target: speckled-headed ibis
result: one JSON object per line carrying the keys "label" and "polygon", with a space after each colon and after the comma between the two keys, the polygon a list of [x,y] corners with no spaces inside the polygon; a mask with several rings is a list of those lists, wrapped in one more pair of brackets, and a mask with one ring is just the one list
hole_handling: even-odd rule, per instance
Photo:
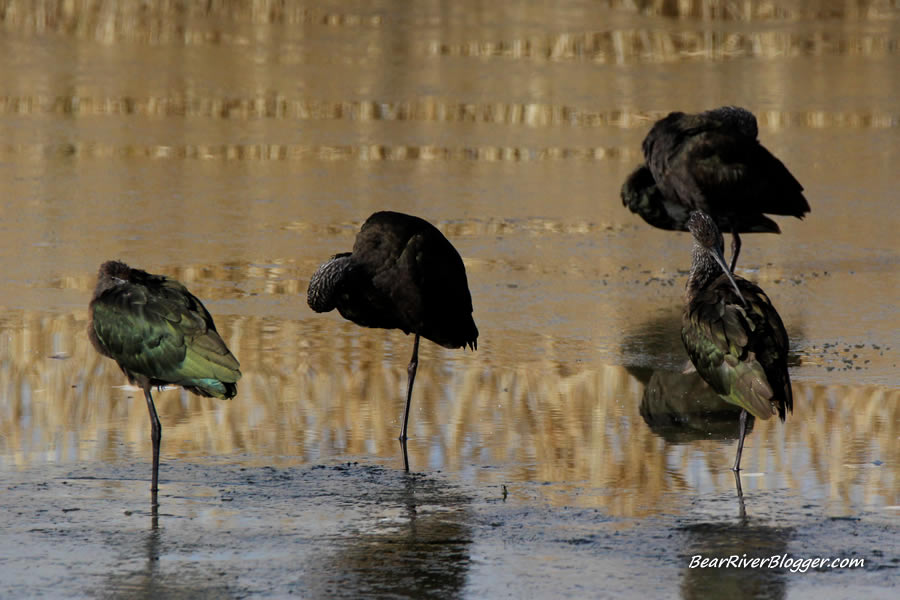
{"label": "speckled-headed ibis", "polygon": [[686,301],[682,321],[682,340],[689,356],[698,373],[724,400],[741,408],[739,440],[733,471],[739,471],[748,412],[758,419],[767,419],[776,414],[783,420],[794,405],[787,363],[789,343],[787,333],[780,317],[767,296],[759,286],[731,273],[724,258],[724,240],[714,220],[707,214],[695,210],[686,223],[694,238],[691,269],[686,289]]}

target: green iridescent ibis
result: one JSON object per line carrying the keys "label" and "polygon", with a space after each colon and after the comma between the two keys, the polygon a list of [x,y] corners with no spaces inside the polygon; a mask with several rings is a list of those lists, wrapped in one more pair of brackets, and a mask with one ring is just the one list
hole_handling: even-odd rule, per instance
{"label": "green iridescent ibis", "polygon": [[320,266],[311,278],[308,289],[308,304],[315,312],[328,312],[336,307],[344,318],[364,327],[396,329],[415,334],[413,353],[408,369],[407,397],[400,440],[405,444],[412,392],[418,361],[419,339],[423,337],[447,348],[477,348],[478,331],[472,315],[473,308],[464,265],[459,253],[438,229],[424,219],[400,213],[384,211],[375,213],[366,220],[356,237],[352,252],[337,254]]}
{"label": "green iridescent ibis", "polygon": [[731,271],[735,268],[741,245],[739,233],[781,233],[778,225],[764,214],[785,215],[802,218],[810,209],[801,185],[778,158],[757,141],[758,130],[755,116],[743,108],[727,106],[696,114],[673,112],[656,122],[643,141],[642,147],[645,160],[626,180],[621,189],[623,204],[651,225],[666,230],[687,231],[690,213],[695,210],[703,211],[715,220],[720,230],[733,233]]}
{"label": "green iridescent ibis", "polygon": [[733,470],[739,471],[748,412],[758,419],[767,419],[776,414],[783,420],[793,406],[792,392],[787,364],[789,341],[783,322],[768,297],[759,286],[730,272],[724,258],[724,240],[714,220],[707,214],[697,211],[689,217],[688,228],[694,237],[692,265],[686,289],[686,303],[682,320],[682,340],[689,356],[698,373],[724,400],[741,408],[739,442]]}
{"label": "green iridescent ibis", "polygon": [[152,495],[157,493],[161,426],[151,394],[152,386],[177,385],[201,396],[229,399],[235,396],[240,377],[239,364],[218,333],[212,318],[201,302],[176,280],[134,269],[119,261],[109,261],[101,265],[95,290],[89,307],[91,320],[88,329],[90,340],[99,353],[115,360],[131,382],[142,387],[150,414],[153,451]]}

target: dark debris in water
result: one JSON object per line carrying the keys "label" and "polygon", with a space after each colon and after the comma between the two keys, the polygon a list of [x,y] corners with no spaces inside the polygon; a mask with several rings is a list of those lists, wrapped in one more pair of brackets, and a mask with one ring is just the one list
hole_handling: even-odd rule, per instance
{"label": "dark debris in water", "polygon": [[869,370],[873,364],[872,360],[877,356],[884,356],[884,351],[890,348],[874,343],[825,342],[821,346],[811,345],[799,350],[803,364],[814,365],[829,372],[836,371],[854,371]]}

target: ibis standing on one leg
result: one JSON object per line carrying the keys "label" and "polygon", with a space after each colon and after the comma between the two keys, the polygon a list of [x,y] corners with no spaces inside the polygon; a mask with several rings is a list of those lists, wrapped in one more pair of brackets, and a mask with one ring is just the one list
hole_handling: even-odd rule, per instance
{"label": "ibis standing on one leg", "polygon": [[733,234],[731,270],[735,268],[740,249],[740,233],[781,233],[778,225],[764,214],[786,215],[802,218],[810,209],[801,185],[778,158],[757,141],[758,130],[755,116],[744,108],[728,106],[696,114],[673,112],[655,123],[641,144],[645,160],[626,180],[621,189],[622,203],[650,224],[661,229],[686,231],[690,212],[699,209],[712,217],[720,229]]}
{"label": "ibis standing on one leg", "polygon": [[115,360],[131,382],[142,387],[150,415],[153,447],[152,498],[155,504],[158,482],[161,425],[151,394],[151,387],[175,384],[201,396],[229,399],[235,396],[240,377],[239,364],[218,333],[212,318],[201,302],[176,280],[134,269],[119,261],[109,261],[101,265],[95,290],[89,307],[91,319],[88,330],[90,340],[99,353]]}
{"label": "ibis standing on one leg", "polygon": [[423,337],[447,348],[477,348],[478,331],[472,315],[473,308],[464,265],[459,253],[437,228],[421,218],[396,212],[383,211],[372,214],[362,226],[356,237],[352,252],[337,254],[319,267],[310,280],[307,301],[315,312],[328,312],[336,307],[343,317],[361,326],[388,329],[398,329],[415,335],[412,357],[408,367],[408,388],[400,440],[405,446],[413,386],[418,362],[419,339]]}
{"label": "ibis standing on one leg", "polygon": [[737,452],[733,470],[739,471],[748,412],[758,419],[767,419],[777,413],[782,421],[793,406],[792,391],[787,367],[788,337],[781,319],[763,290],[754,283],[732,274],[724,258],[724,240],[714,220],[707,214],[696,210],[686,223],[694,238],[692,265],[686,289],[686,302],[682,322],[682,340],[689,356],[701,377],[725,400],[742,408]]}

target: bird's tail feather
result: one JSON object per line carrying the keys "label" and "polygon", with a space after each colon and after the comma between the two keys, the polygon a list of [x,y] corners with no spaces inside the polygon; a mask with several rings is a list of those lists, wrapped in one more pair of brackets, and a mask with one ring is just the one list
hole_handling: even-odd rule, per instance
{"label": "bird's tail feather", "polygon": [[765,375],[758,363],[749,369],[747,363],[743,363],[738,369],[738,374],[732,389],[733,393],[726,398],[726,400],[744,409],[756,418],[766,420],[776,413],[771,400],[774,394],[772,388],[768,383]]}
{"label": "bird's tail feather", "polygon": [[240,366],[238,362],[228,349],[222,339],[214,332],[207,332],[207,334],[194,339],[188,348],[180,370],[181,379],[178,383],[201,395],[226,399],[233,397],[236,393],[236,383],[241,377]]}

